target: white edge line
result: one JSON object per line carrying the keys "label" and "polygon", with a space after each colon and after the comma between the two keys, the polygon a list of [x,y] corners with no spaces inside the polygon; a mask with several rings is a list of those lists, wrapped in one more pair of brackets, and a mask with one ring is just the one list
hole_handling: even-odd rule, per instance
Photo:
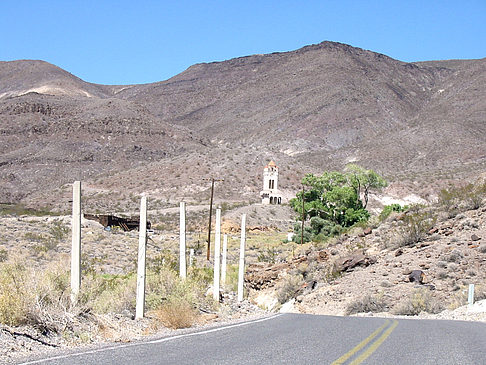
{"label": "white edge line", "polygon": [[255,320],[246,322],[239,323],[231,325],[210,329],[198,332],[194,332],[186,334],[176,335],[171,337],[167,337],[160,339],[134,343],[116,345],[93,350],[70,354],[51,357],[38,360],[30,361],[17,364],[20,365],[38,364],[54,360],[64,359],[66,358],[80,356],[87,354],[92,354],[100,352],[109,351],[114,349],[118,349],[144,345],[161,343],[185,337],[188,337],[216,332],[228,329],[233,328],[244,326],[251,324],[265,321],[277,318],[283,314],[277,314],[273,316]]}

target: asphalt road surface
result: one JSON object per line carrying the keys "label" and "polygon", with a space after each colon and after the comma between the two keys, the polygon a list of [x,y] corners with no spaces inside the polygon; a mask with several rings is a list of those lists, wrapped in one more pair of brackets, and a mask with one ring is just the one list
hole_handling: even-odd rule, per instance
{"label": "asphalt road surface", "polygon": [[32,361],[25,364],[164,364],[352,364],[421,364],[455,364],[486,365],[486,324],[473,322],[428,320],[368,318],[320,316],[297,314],[284,314],[252,322],[248,322],[151,341],[123,344],[63,355]]}

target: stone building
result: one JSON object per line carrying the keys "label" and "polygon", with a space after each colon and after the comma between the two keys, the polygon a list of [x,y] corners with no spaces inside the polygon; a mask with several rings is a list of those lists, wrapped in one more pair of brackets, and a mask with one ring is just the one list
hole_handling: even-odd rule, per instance
{"label": "stone building", "polygon": [[278,188],[278,167],[273,160],[269,163],[264,169],[263,176],[263,189],[260,193],[262,200],[262,204],[282,204],[282,195]]}

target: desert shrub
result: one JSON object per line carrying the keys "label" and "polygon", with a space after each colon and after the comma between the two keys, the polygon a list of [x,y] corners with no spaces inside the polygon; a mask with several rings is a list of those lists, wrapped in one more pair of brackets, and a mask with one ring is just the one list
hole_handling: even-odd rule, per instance
{"label": "desert shrub", "polygon": [[[301,243],[302,239],[302,234],[301,223],[297,222],[294,226],[294,233],[295,233],[292,239],[293,242],[297,243]],[[312,239],[312,232],[311,227],[304,227],[303,242],[304,243],[310,242]]]}
{"label": "desert shrub", "polygon": [[385,206],[379,216],[379,220],[382,221],[389,217],[392,212],[402,212],[407,210],[408,208],[408,206],[403,206],[403,207],[399,204],[393,204]]}
{"label": "desert shrub", "polygon": [[277,288],[277,299],[280,304],[286,303],[286,302],[295,297],[301,288],[304,282],[301,275],[288,275],[285,280],[280,283]]}
{"label": "desert shrub", "polygon": [[[304,243],[312,241],[317,242],[321,242],[326,240],[330,237],[338,235],[344,230],[340,225],[328,220],[323,219],[319,217],[315,216],[310,219],[310,226],[304,226]],[[292,241],[296,243],[301,243],[302,238],[301,229],[302,229],[301,222],[296,222],[294,226],[294,235]]]}
{"label": "desert shrub", "polygon": [[0,263],[7,261],[8,257],[8,253],[7,249],[1,248],[0,251]]}
{"label": "desert shrub", "polygon": [[70,295],[71,291],[70,286],[70,278],[69,273],[61,262],[54,262],[45,269],[38,272],[32,270],[31,274],[33,277],[30,285],[31,289],[32,295],[29,299],[29,309],[27,314],[28,322],[43,332],[49,332],[62,333],[72,321],[72,319],[67,312],[78,313],[81,308],[73,308],[71,302]]}
{"label": "desert shrub", "polygon": [[228,265],[227,268],[226,278],[226,282],[224,283],[223,284],[226,289],[232,291],[237,291],[239,269],[238,265]]}
{"label": "desert shrub", "polygon": [[25,285],[27,278],[27,271],[24,265],[17,263],[5,263],[0,266],[0,323],[6,324],[10,326],[15,326],[26,322],[26,318],[28,309],[27,291]]}
{"label": "desert shrub", "polygon": [[441,260],[437,262],[437,267],[441,268],[445,268],[443,269],[447,268],[448,265],[447,262]]}
{"label": "desert shrub", "polygon": [[206,297],[206,291],[213,279],[212,274],[212,269],[206,268],[198,268],[190,267],[186,279],[180,278],[178,272],[168,269],[164,269],[156,273],[152,272],[148,272],[147,276],[146,305],[148,309],[154,310],[158,309],[167,302],[173,301],[175,302],[186,301],[190,303],[195,307],[202,308],[212,308],[215,304],[210,297]]}
{"label": "desert shrub", "polygon": [[345,311],[347,315],[358,313],[362,313],[371,312],[376,313],[385,311],[387,307],[387,304],[384,299],[382,295],[378,296],[367,295],[362,298],[355,300],[348,304]]}
{"label": "desert shrub", "polygon": [[0,215],[7,215],[20,216],[24,215],[33,216],[47,216],[60,215],[60,213],[51,212],[47,209],[42,208],[40,209],[36,209],[28,208],[20,204],[0,204]]}
{"label": "desert shrub", "polygon": [[258,253],[257,260],[259,262],[265,262],[274,264],[275,263],[278,256],[278,251],[274,248],[266,248],[266,249]]}
{"label": "desert shrub", "polygon": [[461,211],[473,209],[478,209],[481,205],[482,201],[486,198],[486,182],[481,184],[469,184],[459,187],[451,187],[448,189],[442,189],[439,194],[439,202],[449,214],[450,218],[456,215]]}
{"label": "desert shrub", "polygon": [[432,296],[429,289],[425,288],[421,288],[414,291],[411,296],[402,301],[396,305],[392,311],[394,314],[401,315],[417,315],[422,312],[433,313],[440,313],[443,309],[441,303],[434,298]]}
{"label": "desert shrub", "polygon": [[447,268],[449,272],[453,272],[451,273],[457,272],[458,268],[459,268],[458,264],[454,263],[449,263],[451,264],[448,264]]}
{"label": "desert shrub", "polygon": [[[468,291],[469,285],[462,285],[457,288],[457,292],[451,299],[448,308],[452,310],[457,308],[468,304]],[[479,285],[475,285],[474,292],[474,302],[486,299],[486,285],[482,284],[477,284]]]}
{"label": "desert shrub", "polygon": [[147,266],[148,270],[158,273],[165,269],[168,269],[176,272],[179,268],[179,264],[178,259],[173,252],[166,248],[157,255],[153,257],[149,257],[147,260]]}
{"label": "desert shrub", "polygon": [[66,238],[69,232],[69,228],[62,222],[58,220],[55,220],[49,228],[49,233],[55,240],[60,241]]}
{"label": "desert shrub", "polygon": [[481,285],[475,285],[474,300],[474,301],[478,301],[486,299],[486,285]]}
{"label": "desert shrub", "polygon": [[415,207],[407,212],[402,219],[403,223],[400,232],[400,237],[398,241],[398,246],[412,246],[421,241],[426,237],[428,232],[436,222],[436,218],[430,211],[423,210],[419,207]]}
{"label": "desert shrub", "polygon": [[[340,234],[342,230],[341,226],[331,221],[323,219],[319,217],[315,216],[310,219],[311,230],[314,237],[316,237],[320,235],[325,237],[329,237],[334,236]],[[351,214],[353,213],[348,213]]]}
{"label": "desert shrub", "polygon": [[33,243],[32,248],[33,252],[38,255],[56,249],[58,245],[58,241],[47,235],[30,232],[26,232],[24,235],[24,238],[32,243]]}
{"label": "desert shrub", "polygon": [[437,271],[436,277],[439,279],[444,280],[448,278],[448,274],[447,272],[443,270],[438,270],[440,271]]}
{"label": "desert shrub", "polygon": [[9,262],[1,265],[0,270],[0,322],[8,325],[15,326],[29,323],[43,332],[62,332],[70,320],[66,310],[71,309],[69,279],[69,273],[58,263],[54,263],[41,271],[37,271],[27,265],[16,262]]}
{"label": "desert shrub", "polygon": [[130,274],[128,275],[103,275],[100,280],[100,289],[97,294],[92,300],[91,306],[95,313],[119,313],[126,310],[131,311],[135,310],[136,298],[134,294],[136,291],[136,274]]}
{"label": "desert shrub", "polygon": [[166,327],[174,329],[187,328],[192,326],[196,320],[197,316],[196,311],[191,302],[183,298],[172,297],[163,303],[158,309],[153,312],[156,318]]}
{"label": "desert shrub", "polygon": [[453,250],[453,251],[448,254],[443,256],[443,259],[448,262],[456,263],[460,262],[463,257],[463,253],[456,249]]}

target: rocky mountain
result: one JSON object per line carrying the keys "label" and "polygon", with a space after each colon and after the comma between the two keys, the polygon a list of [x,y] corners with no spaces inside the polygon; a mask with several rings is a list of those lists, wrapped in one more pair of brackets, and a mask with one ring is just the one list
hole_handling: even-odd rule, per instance
{"label": "rocky mountain", "polygon": [[423,186],[445,178],[468,177],[485,168],[486,160],[486,59],[404,63],[381,54],[333,42],[325,42],[290,52],[248,56],[221,62],[195,65],[166,81],[141,85],[111,86],[90,84],[57,67],[41,61],[0,62],[0,201],[54,206],[62,185],[76,179],[83,179],[97,193],[110,191],[136,193],[144,191],[167,201],[182,197],[197,200],[208,193],[204,178],[223,175],[227,181],[221,188],[220,197],[231,200],[258,199],[262,167],[270,159],[275,159],[281,167],[284,190],[291,196],[304,172],[342,167],[352,161],[385,174],[391,180],[408,181]]}

